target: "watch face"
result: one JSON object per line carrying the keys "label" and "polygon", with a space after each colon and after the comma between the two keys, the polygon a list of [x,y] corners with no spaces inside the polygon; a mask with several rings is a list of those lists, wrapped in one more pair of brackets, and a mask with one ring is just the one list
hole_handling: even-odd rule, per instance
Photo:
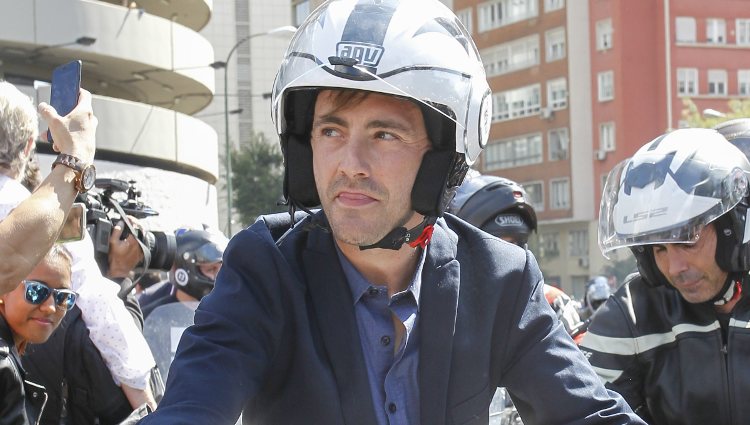
{"label": "watch face", "polygon": [[94,187],[96,178],[96,171],[95,166],[91,165],[84,168],[82,172],[81,179],[81,186],[85,192]]}

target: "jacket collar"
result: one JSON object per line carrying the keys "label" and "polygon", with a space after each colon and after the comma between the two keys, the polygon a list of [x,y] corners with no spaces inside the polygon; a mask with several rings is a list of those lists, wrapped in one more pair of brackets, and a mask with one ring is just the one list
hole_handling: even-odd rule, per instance
{"label": "jacket collar", "polygon": [[[310,289],[310,294],[326,351],[330,359],[340,395],[344,417],[347,424],[376,425],[367,373],[356,324],[352,295],[339,261],[331,234],[318,227],[310,230],[303,256],[303,265]],[[436,225],[431,242],[428,246],[422,277],[420,300],[420,318],[419,377],[421,422],[437,425],[445,423],[451,356],[458,300],[459,266],[456,260],[456,235],[446,227],[445,222],[441,218]],[[313,219],[327,226],[324,214],[318,213]]]}

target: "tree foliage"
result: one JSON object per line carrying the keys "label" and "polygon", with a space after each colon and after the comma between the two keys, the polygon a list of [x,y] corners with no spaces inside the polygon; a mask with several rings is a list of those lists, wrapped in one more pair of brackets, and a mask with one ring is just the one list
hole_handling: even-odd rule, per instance
{"label": "tree foliage", "polygon": [[723,116],[706,116],[690,98],[683,98],[683,108],[682,113],[683,117],[687,122],[689,127],[696,128],[711,128],[722,122],[733,119],[750,117],[750,99],[733,99],[728,102],[728,112],[723,113]]}
{"label": "tree foliage", "polygon": [[253,223],[258,215],[283,211],[287,209],[283,206],[278,205],[283,196],[283,158],[278,144],[270,143],[262,133],[252,135],[248,143],[243,143],[238,150],[234,150],[232,158],[232,177],[234,205],[244,225]]}

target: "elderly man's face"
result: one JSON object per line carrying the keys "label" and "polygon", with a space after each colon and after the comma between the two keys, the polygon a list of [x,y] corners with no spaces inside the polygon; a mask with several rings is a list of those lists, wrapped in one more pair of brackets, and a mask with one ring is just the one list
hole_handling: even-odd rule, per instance
{"label": "elderly man's face", "polygon": [[340,107],[334,102],[335,92],[327,89],[319,94],[316,102],[311,137],[315,180],[321,203],[336,238],[343,243],[362,246],[376,243],[397,226],[413,227],[422,220],[411,208],[411,190],[423,156],[430,146],[420,109],[409,101],[379,94],[370,94]]}
{"label": "elderly man's face", "polygon": [[678,290],[685,300],[691,303],[699,303],[708,301],[717,295],[722,288],[727,278],[727,273],[720,269],[715,260],[717,238],[714,225],[712,224],[702,230],[697,241],[693,244],[672,244],[654,245],[653,251],[656,264],[659,269],[673,287]]}

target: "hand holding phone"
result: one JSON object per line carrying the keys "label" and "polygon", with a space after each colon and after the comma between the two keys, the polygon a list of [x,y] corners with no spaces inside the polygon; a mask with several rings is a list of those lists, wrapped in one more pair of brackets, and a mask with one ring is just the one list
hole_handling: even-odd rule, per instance
{"label": "hand holding phone", "polygon": [[[79,60],[75,60],[59,66],[53,70],[51,88],[50,103],[55,109],[58,115],[63,117],[69,114],[78,104],[81,80],[81,72],[82,62]],[[47,141],[54,142],[51,133],[48,129],[47,134]]]}

